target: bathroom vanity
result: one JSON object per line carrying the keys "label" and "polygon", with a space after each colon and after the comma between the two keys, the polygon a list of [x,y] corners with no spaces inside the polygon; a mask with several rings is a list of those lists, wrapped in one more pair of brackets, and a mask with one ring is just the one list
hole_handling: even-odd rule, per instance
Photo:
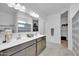
{"label": "bathroom vanity", "polygon": [[[40,54],[46,47],[46,39],[45,35],[39,35],[35,34],[35,36],[31,37],[30,36],[25,34],[26,35],[22,35],[22,33],[28,33],[31,32],[29,33],[35,32],[33,33],[38,33],[42,25],[40,25],[41,23],[39,25],[39,20],[40,22],[39,18],[33,17],[29,14],[24,12],[18,11],[14,9],[10,8],[12,9],[9,8],[8,10],[8,6],[4,4],[2,4],[2,8],[0,9],[3,9],[7,12],[1,12],[0,14],[1,18],[0,23],[1,21],[0,26],[0,56],[35,56]],[[18,35],[13,34],[16,33],[16,34],[21,33],[21,37],[22,36],[21,38],[19,34],[18,36],[17,38],[16,36]],[[33,20],[35,20],[34,22],[33,24]],[[5,8],[6,6],[7,10]],[[33,27],[34,28],[34,32],[33,29]],[[40,31],[41,33],[43,32],[41,31]],[[12,37],[13,35],[14,37]],[[12,14],[9,14],[10,13]],[[33,26],[34,24],[34,27]]]}
{"label": "bathroom vanity", "polygon": [[46,47],[46,37],[43,35],[39,35],[34,37],[29,38],[23,37],[23,39],[16,40],[8,43],[4,43],[0,45],[0,55],[3,56],[36,56],[40,54]]}
{"label": "bathroom vanity", "polygon": [[[12,30],[10,33],[8,29],[8,32],[6,31],[7,29],[5,29],[3,33],[7,35],[6,36],[4,35],[6,37],[2,37],[5,38],[0,40],[2,40],[0,46],[0,56],[34,56],[38,55],[45,49],[46,45],[46,39],[45,35],[39,35],[35,34],[35,36],[31,37],[30,36],[25,34],[26,35],[22,35],[22,33],[25,33],[32,32],[33,28],[32,27],[33,23],[31,22],[33,21],[31,16],[27,15],[26,13],[18,12],[16,17],[15,22],[13,25],[15,26],[12,27],[11,25],[12,28],[9,28],[10,26],[6,27],[11,30]],[[14,33],[18,34],[19,33],[21,33],[22,37],[19,36],[21,35],[17,35],[20,37],[15,37],[11,38]],[[5,28],[3,25],[3,30]],[[36,32],[38,31],[33,31]],[[15,36],[17,36],[16,34]],[[3,43],[4,42],[6,43]]]}

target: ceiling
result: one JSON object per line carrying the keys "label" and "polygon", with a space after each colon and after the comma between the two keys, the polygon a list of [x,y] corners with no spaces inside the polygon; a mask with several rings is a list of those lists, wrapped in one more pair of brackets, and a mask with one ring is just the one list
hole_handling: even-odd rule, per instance
{"label": "ceiling", "polygon": [[24,3],[25,7],[28,9],[32,10],[40,15],[45,16],[52,15],[50,14],[55,14],[59,12],[60,12],[66,8],[68,8],[70,4],[66,3]]}
{"label": "ceiling", "polygon": [[3,12],[8,13],[12,15],[15,15],[17,11],[13,8],[8,7],[8,5],[3,3],[0,3],[0,12]]}
{"label": "ceiling", "polygon": [[[58,13],[65,9],[66,8],[68,8],[70,4],[66,3],[22,3],[26,8],[28,10],[32,10],[41,16],[46,17],[49,15]],[[14,8],[10,8],[5,4],[0,4],[0,11],[3,12],[1,11],[5,12],[12,13],[10,14],[16,13],[16,10],[12,9]]]}

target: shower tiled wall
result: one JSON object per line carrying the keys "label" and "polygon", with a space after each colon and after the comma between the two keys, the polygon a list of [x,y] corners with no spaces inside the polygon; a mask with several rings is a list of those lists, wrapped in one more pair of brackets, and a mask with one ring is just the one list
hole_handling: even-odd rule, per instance
{"label": "shower tiled wall", "polygon": [[72,33],[73,45],[73,49],[77,56],[78,55],[79,57],[79,10],[72,19]]}

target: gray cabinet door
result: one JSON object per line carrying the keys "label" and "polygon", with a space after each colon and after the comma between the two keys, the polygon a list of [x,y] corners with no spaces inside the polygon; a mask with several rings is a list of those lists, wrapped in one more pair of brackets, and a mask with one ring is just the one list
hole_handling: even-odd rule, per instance
{"label": "gray cabinet door", "polygon": [[19,52],[18,52],[12,56],[36,56],[36,44],[34,44],[30,46]]}
{"label": "gray cabinet door", "polygon": [[26,55],[29,56],[36,56],[36,44],[34,44],[32,45],[26,49]]}
{"label": "gray cabinet door", "polygon": [[37,42],[37,55],[39,55],[41,53],[42,49],[42,41],[38,41],[40,42]]}
{"label": "gray cabinet door", "polygon": [[46,38],[44,37],[40,37],[42,38],[37,39],[37,55],[39,55],[46,47]]}
{"label": "gray cabinet door", "polygon": [[24,50],[20,51],[13,55],[11,56],[26,56],[25,51],[26,53],[25,49],[26,50],[25,48]]}
{"label": "gray cabinet door", "polygon": [[43,51],[46,47],[46,41],[45,37],[43,37],[41,43],[42,41],[42,49]]}

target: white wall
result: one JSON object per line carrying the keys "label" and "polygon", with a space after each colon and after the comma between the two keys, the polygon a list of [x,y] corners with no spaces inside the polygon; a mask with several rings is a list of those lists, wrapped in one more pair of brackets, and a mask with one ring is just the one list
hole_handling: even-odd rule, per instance
{"label": "white wall", "polygon": [[44,34],[45,36],[45,19],[41,17],[39,19],[39,32],[40,34]]}
{"label": "white wall", "polygon": [[0,25],[13,25],[14,23],[14,16],[10,14],[2,12],[0,12]]}
{"label": "white wall", "polygon": [[62,16],[61,23],[62,24],[68,24],[68,17],[66,16]]}
{"label": "white wall", "polygon": [[[6,25],[15,25],[15,16],[16,12],[13,11],[15,10],[10,9],[7,5],[3,4],[0,4],[0,25],[5,25],[3,26],[0,26],[0,28],[1,30],[5,28],[6,27],[11,27],[9,26],[5,26]],[[3,34],[0,34],[1,35],[0,37],[0,41],[1,43],[4,39],[4,38]],[[12,27],[12,29],[13,29],[13,28]]]}
{"label": "white wall", "polygon": [[13,9],[9,7],[5,4],[0,4],[0,25],[13,25],[15,21],[15,17],[16,11]]}
{"label": "white wall", "polygon": [[[48,16],[46,22],[46,29],[45,27],[46,31],[46,36],[47,42],[51,42],[60,44],[60,14],[56,14],[54,15]],[[54,28],[54,35],[52,37],[51,34],[51,28]]]}

